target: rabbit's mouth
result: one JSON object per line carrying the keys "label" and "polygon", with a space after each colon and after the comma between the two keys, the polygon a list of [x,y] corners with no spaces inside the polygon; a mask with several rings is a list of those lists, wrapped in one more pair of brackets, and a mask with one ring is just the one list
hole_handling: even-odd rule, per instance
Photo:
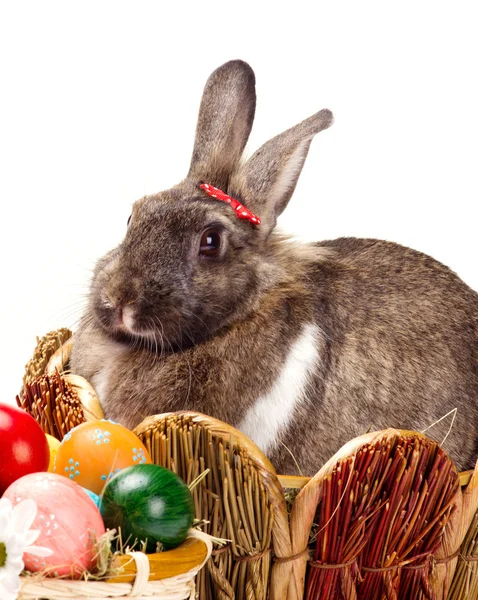
{"label": "rabbit's mouth", "polygon": [[133,303],[122,306],[116,306],[108,305],[103,302],[95,308],[98,321],[103,330],[114,340],[137,349],[139,348],[146,349],[154,353],[174,352],[183,350],[195,343],[191,336],[183,333],[184,323],[180,324],[183,319],[178,309],[166,311],[162,319],[157,316],[143,314]]}
{"label": "rabbit's mouth", "polygon": [[146,330],[139,332],[132,332],[119,328],[108,332],[109,336],[117,342],[121,343],[134,349],[138,349],[145,350],[153,354],[170,354],[183,351],[192,346],[193,342],[188,339],[182,340],[172,339],[163,334],[161,334],[157,331],[150,330]]}

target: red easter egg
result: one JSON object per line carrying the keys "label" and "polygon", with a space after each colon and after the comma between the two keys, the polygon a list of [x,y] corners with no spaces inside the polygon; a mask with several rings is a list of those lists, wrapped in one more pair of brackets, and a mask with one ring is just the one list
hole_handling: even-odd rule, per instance
{"label": "red easter egg", "polygon": [[36,421],[27,413],[23,410],[12,406],[0,403],[0,497],[13,481],[27,474],[42,471],[47,471],[49,463],[49,448],[46,436]]}

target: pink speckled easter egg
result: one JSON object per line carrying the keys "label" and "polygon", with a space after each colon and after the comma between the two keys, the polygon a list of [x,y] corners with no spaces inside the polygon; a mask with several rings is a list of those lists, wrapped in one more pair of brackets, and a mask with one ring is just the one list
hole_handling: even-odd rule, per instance
{"label": "pink speckled easter egg", "polygon": [[26,569],[33,572],[47,570],[52,576],[66,576],[77,579],[84,570],[94,571],[94,543],[106,531],[100,512],[82,488],[71,480],[53,473],[45,472],[29,474],[15,481],[4,494],[14,505],[24,499],[31,498],[37,503],[38,511],[31,529],[40,531],[40,535],[35,545],[49,548],[54,554],[44,558],[25,553],[24,560]]}

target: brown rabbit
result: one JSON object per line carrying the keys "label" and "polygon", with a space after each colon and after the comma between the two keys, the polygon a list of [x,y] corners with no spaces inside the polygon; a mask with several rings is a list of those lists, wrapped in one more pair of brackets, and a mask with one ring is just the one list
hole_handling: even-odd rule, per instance
{"label": "brown rabbit", "polygon": [[[207,414],[233,424],[251,437],[267,453],[279,472],[296,472],[292,454],[304,473],[311,474],[346,441],[371,428],[397,427],[422,430],[456,408],[456,419],[444,446],[463,469],[476,459],[478,402],[478,296],[447,268],[427,256],[390,242],[346,238],[309,245],[296,244],[273,230],[292,195],[314,135],[332,124],[332,114],[325,109],[264,144],[247,162],[241,159],[255,113],[255,77],[248,64],[236,60],[219,67],[208,79],[201,104],[191,165],[186,179],[172,189],[136,201],[124,241],[97,263],[87,309],[73,342],[72,369],[94,384],[107,416],[132,428],[150,414],[187,409]],[[216,187],[243,204],[262,220],[260,226],[238,216],[238,210],[200,189],[202,181]],[[451,424],[451,415],[429,431],[437,440],[443,440]]]}

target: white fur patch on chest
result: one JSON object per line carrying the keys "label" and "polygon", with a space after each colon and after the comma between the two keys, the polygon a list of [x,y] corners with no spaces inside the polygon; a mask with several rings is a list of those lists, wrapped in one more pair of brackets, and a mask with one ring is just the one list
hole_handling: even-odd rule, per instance
{"label": "white fur patch on chest", "polygon": [[265,395],[258,398],[253,406],[247,412],[243,420],[238,424],[238,429],[244,433],[254,441],[264,453],[271,451],[277,441],[280,431],[286,428],[290,423],[296,408],[304,398],[307,384],[310,376],[315,370],[320,358],[320,343],[322,338],[320,328],[314,324],[308,324],[303,329],[300,335],[293,344],[280,373],[271,390]]}

